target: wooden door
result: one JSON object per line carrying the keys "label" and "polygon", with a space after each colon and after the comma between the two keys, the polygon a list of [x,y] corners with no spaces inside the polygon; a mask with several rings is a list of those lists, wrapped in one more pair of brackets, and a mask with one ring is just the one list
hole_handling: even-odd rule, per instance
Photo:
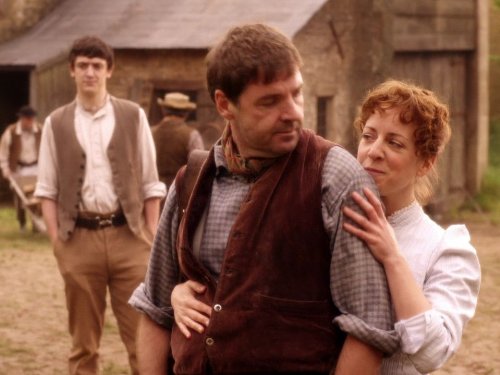
{"label": "wooden door", "polygon": [[452,131],[452,136],[447,148],[441,159],[438,170],[440,181],[437,187],[433,202],[440,210],[445,210],[464,199],[466,192],[466,160],[467,156],[466,137],[466,57],[464,53],[456,52],[446,52],[444,53],[396,53],[392,67],[391,77],[396,79],[407,80],[434,91],[440,99],[449,105],[450,113],[450,123]]}

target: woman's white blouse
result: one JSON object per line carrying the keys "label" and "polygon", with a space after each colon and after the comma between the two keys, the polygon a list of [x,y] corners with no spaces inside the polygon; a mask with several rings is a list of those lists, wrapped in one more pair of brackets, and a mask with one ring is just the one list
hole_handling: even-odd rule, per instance
{"label": "woman's white blouse", "polygon": [[390,216],[388,220],[393,227],[400,250],[405,256],[417,282],[423,290],[424,294],[432,306],[432,309],[409,319],[399,321],[394,325],[401,339],[401,350],[390,357],[383,360],[382,374],[425,374],[433,371],[442,366],[458,349],[464,327],[475,313],[480,283],[480,267],[476,251],[470,243],[470,237],[465,225],[452,225],[445,230],[427,216],[420,205],[416,202]]}

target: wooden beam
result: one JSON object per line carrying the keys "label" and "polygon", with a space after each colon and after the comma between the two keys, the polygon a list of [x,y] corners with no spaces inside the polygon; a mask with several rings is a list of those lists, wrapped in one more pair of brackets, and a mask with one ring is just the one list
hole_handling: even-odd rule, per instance
{"label": "wooden beam", "polygon": [[476,17],[434,16],[405,16],[397,15],[394,20],[394,47],[396,51],[463,51],[474,50],[476,46]]}

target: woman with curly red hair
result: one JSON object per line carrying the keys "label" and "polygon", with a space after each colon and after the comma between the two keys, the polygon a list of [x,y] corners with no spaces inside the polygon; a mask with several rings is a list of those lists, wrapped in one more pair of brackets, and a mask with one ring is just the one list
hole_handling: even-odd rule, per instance
{"label": "woman with curly red hair", "polygon": [[416,374],[429,373],[442,366],[456,351],[459,346],[464,326],[474,315],[480,283],[480,268],[476,252],[470,243],[469,233],[464,225],[452,225],[445,230],[424,213],[422,205],[427,203],[432,193],[432,181],[438,176],[435,170],[438,157],[450,138],[449,115],[447,107],[439,101],[434,93],[414,85],[399,81],[391,80],[381,84],[369,92],[362,104],[355,125],[360,134],[357,159],[375,181],[380,193],[380,200],[369,190],[365,188],[365,198],[354,192],[353,197],[367,216],[361,215],[347,207],[343,211],[355,224],[345,224],[344,229],[364,240],[374,255],[384,267],[390,289],[396,319],[395,328],[401,339],[400,351],[383,361],[381,374]]}

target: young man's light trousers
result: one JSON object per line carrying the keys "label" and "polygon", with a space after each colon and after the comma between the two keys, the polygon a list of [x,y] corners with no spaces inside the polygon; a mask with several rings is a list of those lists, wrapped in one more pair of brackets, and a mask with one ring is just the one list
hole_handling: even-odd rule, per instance
{"label": "young man's light trousers", "polygon": [[108,288],[110,292],[111,306],[118,323],[120,335],[127,350],[133,374],[138,374],[135,345],[135,339],[138,320],[138,314],[127,302],[134,289],[143,281],[149,259],[150,247],[146,240],[139,238],[132,233],[126,224],[119,227],[108,227],[96,230],[77,228],[67,242],[57,241],[54,251],[61,274],[64,280],[69,322],[69,331],[72,337],[72,347],[69,357],[69,374],[98,374],[98,350],[103,328],[106,303],[106,295]]}

